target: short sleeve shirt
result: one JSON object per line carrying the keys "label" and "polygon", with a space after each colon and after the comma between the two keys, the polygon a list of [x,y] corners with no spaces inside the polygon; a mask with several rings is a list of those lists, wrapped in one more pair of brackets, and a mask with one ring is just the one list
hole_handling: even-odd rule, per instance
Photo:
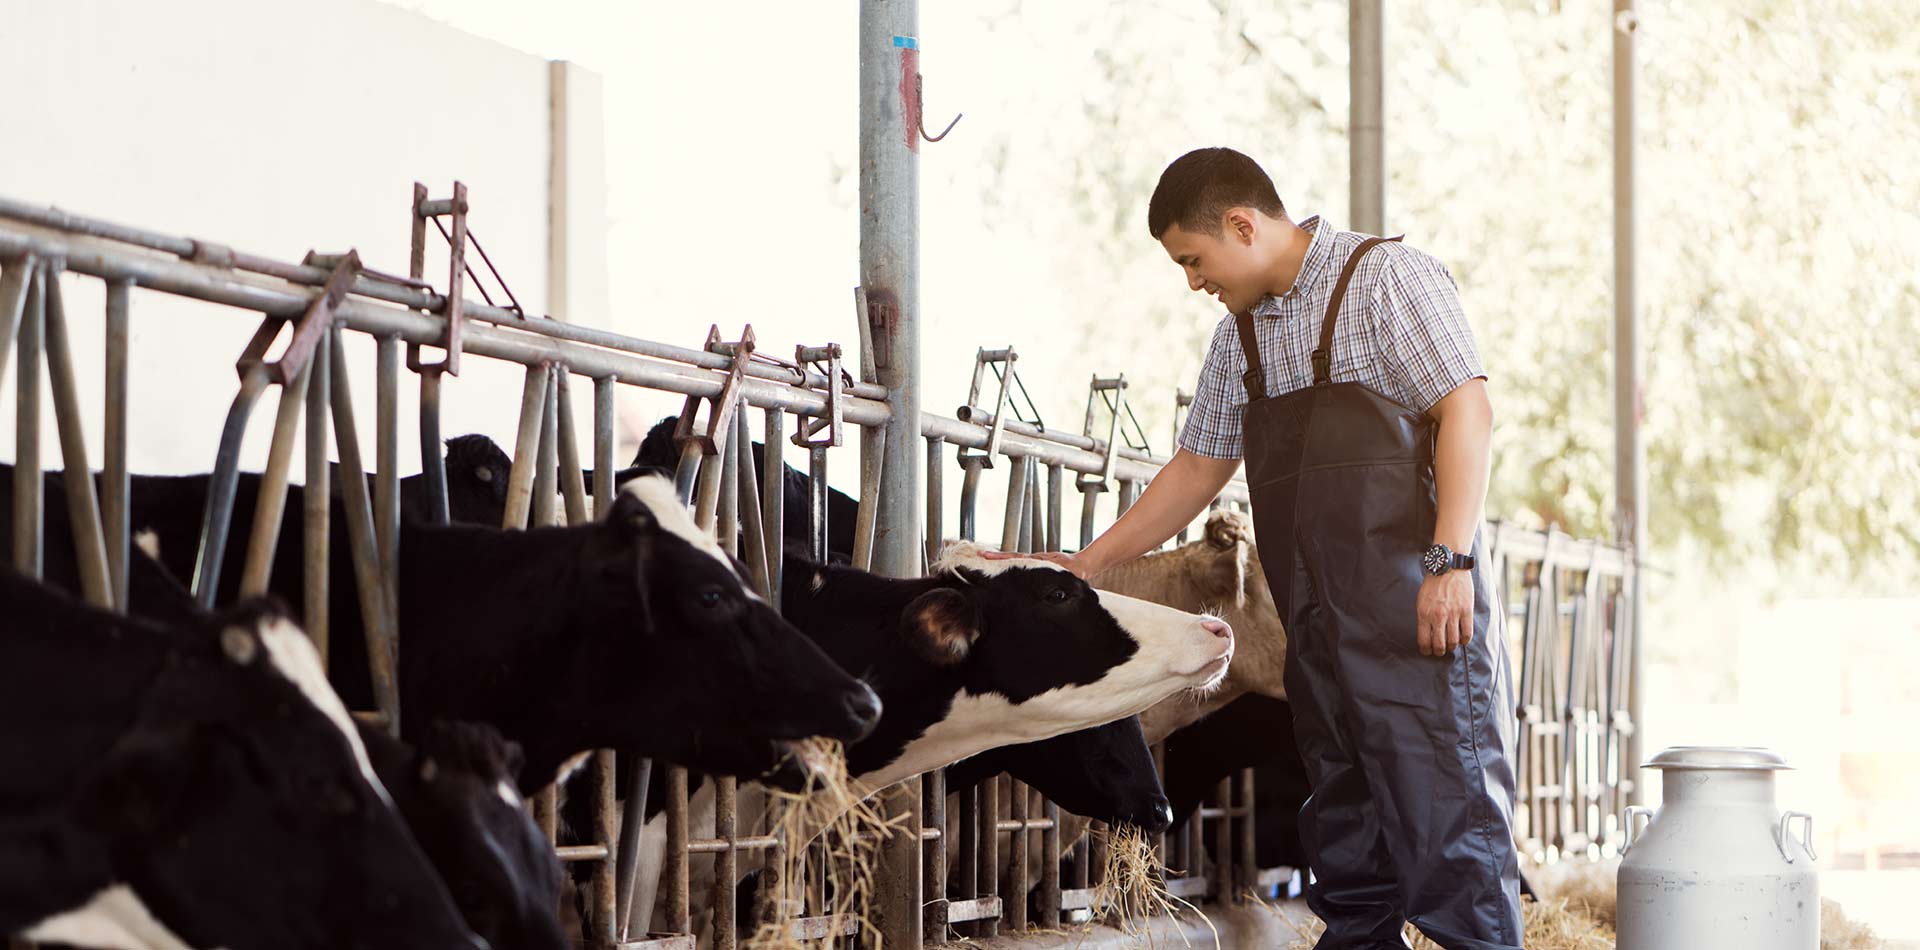
{"label": "short sleeve shirt", "polygon": [[[1331,359],[1331,380],[1360,382],[1414,409],[1424,412],[1462,383],[1486,376],[1450,272],[1435,257],[1401,242],[1380,244],[1363,257],[1348,287],[1338,319]],[[1304,388],[1312,384],[1311,352],[1317,347],[1327,306],[1346,261],[1367,235],[1339,230],[1316,215],[1299,224],[1313,236],[1293,286],[1285,294],[1263,298],[1251,312],[1269,398]],[[1214,330],[1179,446],[1210,458],[1240,458],[1244,455],[1242,426],[1247,394],[1242,378],[1247,368],[1235,316],[1228,313]]]}

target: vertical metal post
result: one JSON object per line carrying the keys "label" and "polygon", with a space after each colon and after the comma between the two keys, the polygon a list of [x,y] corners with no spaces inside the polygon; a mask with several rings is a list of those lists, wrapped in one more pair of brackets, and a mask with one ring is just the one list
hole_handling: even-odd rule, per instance
{"label": "vertical metal post", "polygon": [[1028,460],[1024,457],[1008,457],[1009,478],[1003,524],[1001,550],[1010,552],[1020,550],[1020,525],[1026,509],[1027,466]]}
{"label": "vertical metal post", "polygon": [[[593,816],[592,841],[608,848],[608,856],[596,863],[591,882],[591,930],[585,935],[590,947],[610,948],[623,938],[624,917],[619,914],[630,897],[618,875],[620,849],[613,833],[618,821],[615,778],[617,759],[612,750],[601,750],[594,752],[594,784],[592,792],[596,806]],[[614,378],[606,377],[594,379],[593,456],[594,460],[593,517],[604,519],[612,504],[615,489],[613,475],[614,429]],[[630,795],[644,799],[645,787],[630,790]]]}
{"label": "vertical metal post", "polygon": [[751,435],[747,423],[747,406],[743,403],[737,410],[732,435],[735,445],[737,476],[732,493],[735,497],[740,540],[740,555],[747,565],[749,575],[761,596],[770,603],[777,603],[777,592],[772,585],[761,505],[762,485],[755,482],[751,450]]}
{"label": "vertical metal post", "polygon": [[546,384],[541,406],[540,427],[530,507],[529,527],[547,527],[554,524],[556,509],[559,422],[557,383],[564,369],[556,365],[549,365],[546,377]]}
{"label": "vertical metal post", "polygon": [[1058,464],[1048,464],[1047,469],[1047,500],[1045,534],[1042,549],[1048,551],[1060,551],[1064,542],[1063,529],[1063,497],[1064,467]]}
{"label": "vertical metal post", "polygon": [[[861,494],[857,512],[853,566],[862,570],[872,570],[873,554],[878,535],[880,509],[886,506],[883,494],[885,459],[885,451],[889,438],[887,429],[862,427],[863,439]],[[916,540],[912,567],[904,573],[916,576],[919,572],[919,553]]]}
{"label": "vertical metal post", "polygon": [[585,485],[574,419],[571,376],[564,366],[556,369],[557,439],[560,492],[565,509],[565,523],[571,525],[584,524],[591,518],[588,502],[588,487]]}
{"label": "vertical metal post", "polygon": [[267,591],[281,530],[293,449],[314,361],[310,361],[291,382],[281,387],[267,465],[260,482],[239,593],[243,597],[260,595]]}
{"label": "vertical metal post", "polygon": [[304,600],[303,625],[324,666],[329,655],[331,472],[328,463],[330,420],[331,363],[323,349],[316,348],[309,358],[307,370],[305,448],[306,475],[303,493]]}
{"label": "vertical metal post", "polygon": [[764,413],[764,431],[761,479],[761,507],[770,590],[769,601],[778,607],[783,583],[783,560],[785,552],[785,475],[784,450],[785,446],[784,411],[778,408],[767,408]]}
{"label": "vertical metal post", "polygon": [[336,450],[339,454],[343,509],[365,631],[370,670],[377,706],[384,715],[387,732],[397,736],[401,728],[397,676],[397,605],[388,601],[372,517],[371,501],[361,456],[341,328],[329,328],[327,349],[314,354],[316,360],[331,356],[331,405]]}
{"label": "vertical metal post", "polygon": [[1384,234],[1384,38],[1383,0],[1350,0],[1350,201],[1350,227],[1363,233]]}
{"label": "vertical metal post", "polygon": [[[193,596],[202,608],[212,608],[219,588],[238,478],[238,458],[247,423],[256,402],[270,383],[265,365],[256,362],[244,372],[237,392],[224,422],[205,506],[192,581]],[[324,359],[326,354],[322,353],[314,358]]]}
{"label": "vertical metal post", "polygon": [[1060,831],[1061,813],[1058,805],[1049,799],[1044,804],[1044,816],[1049,823],[1042,833],[1042,853],[1040,895],[1040,928],[1045,929],[1056,929],[1060,926],[1061,906],[1061,885],[1060,874],[1061,852],[1061,838]]}
{"label": "vertical metal post", "polygon": [[435,367],[420,371],[419,429],[422,470],[428,488],[429,514],[435,523],[444,525],[450,522],[450,514],[444,455],[440,426],[440,411],[443,373]]}
{"label": "vertical metal post", "polygon": [[807,498],[808,534],[811,559],[819,563],[827,563],[829,559],[830,540],[828,534],[828,518],[829,487],[827,481],[827,448],[815,447],[810,450],[810,488]]}
{"label": "vertical metal post", "polygon": [[105,544],[93,474],[86,454],[83,422],[60,283],[60,272],[52,262],[43,265],[44,294],[43,321],[45,354],[63,460],[65,490],[71,530],[83,596],[93,606],[110,610],[113,604]]}
{"label": "vertical metal post", "polygon": [[376,415],[375,478],[373,512],[377,546],[384,571],[386,602],[398,608],[398,546],[400,514],[397,450],[397,423],[398,391],[402,344],[397,334],[376,337]]}
{"label": "vertical metal post", "polygon": [[[874,566],[882,574],[899,577],[917,574],[920,554],[920,522],[915,509],[921,500],[920,430],[921,396],[920,350],[918,150],[920,139],[918,0],[860,0],[859,57],[861,285],[867,298],[874,364],[890,402]],[[911,862],[887,861],[907,893],[898,906],[880,909],[887,944],[917,946],[921,937],[917,904],[919,865],[917,853]]]}
{"label": "vertical metal post", "polygon": [[510,472],[503,527],[511,529],[526,528],[537,465],[539,435],[542,427],[548,367],[543,365],[527,366],[523,383],[523,392],[516,434],[516,442]]}
{"label": "vertical metal post", "polygon": [[6,264],[0,271],[0,382],[4,382],[8,360],[18,327],[33,285],[33,275],[37,269],[36,259],[29,254]]}
{"label": "vertical metal post", "polygon": [[16,348],[16,457],[14,478],[13,517],[14,528],[13,563],[22,573],[37,578],[41,575],[44,483],[40,447],[40,405],[46,273],[36,264],[31,266],[27,278],[30,285],[24,311],[19,321]]}
{"label": "vertical metal post", "polygon": [[930,564],[938,558],[943,539],[944,473],[943,467],[944,461],[943,440],[929,437],[927,441],[926,458],[927,472],[926,493],[926,561]]}
{"label": "vertical metal post", "polygon": [[129,596],[127,566],[130,547],[130,478],[127,455],[127,400],[129,380],[130,324],[129,313],[130,283],[123,280],[106,281],[105,353],[104,448],[102,487],[103,515],[108,564],[115,607],[124,613],[129,608]]}
{"label": "vertical metal post", "polygon": [[[1613,43],[1613,91],[1615,324],[1614,357],[1616,534],[1636,560],[1646,546],[1644,446],[1640,429],[1641,403],[1638,295],[1635,269],[1637,245],[1635,90],[1636,83],[1635,36],[1638,24],[1634,0],[1614,0]],[[1643,656],[1638,628],[1630,643],[1629,717],[1634,727],[1628,738],[1623,774],[1633,778],[1630,803],[1644,804],[1647,800],[1639,769],[1644,756]],[[1637,625],[1646,616],[1638,571],[1631,582],[1631,615]]]}

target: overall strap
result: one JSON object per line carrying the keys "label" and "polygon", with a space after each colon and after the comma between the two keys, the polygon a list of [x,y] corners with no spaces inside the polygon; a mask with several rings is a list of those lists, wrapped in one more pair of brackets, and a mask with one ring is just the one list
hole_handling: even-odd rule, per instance
{"label": "overall strap", "polygon": [[1346,290],[1361,258],[1371,249],[1383,243],[1401,241],[1404,235],[1389,238],[1379,237],[1368,237],[1358,246],[1347,260],[1330,299],[1323,321],[1319,347],[1313,351],[1311,356],[1315,385],[1325,385],[1331,383],[1330,372],[1331,352],[1335,336],[1336,324]]}
{"label": "overall strap", "polygon": [[1255,337],[1254,319],[1250,311],[1244,311],[1236,314],[1239,340],[1245,355],[1248,368],[1243,375],[1243,380],[1250,402],[1264,398],[1266,394],[1264,374]]}

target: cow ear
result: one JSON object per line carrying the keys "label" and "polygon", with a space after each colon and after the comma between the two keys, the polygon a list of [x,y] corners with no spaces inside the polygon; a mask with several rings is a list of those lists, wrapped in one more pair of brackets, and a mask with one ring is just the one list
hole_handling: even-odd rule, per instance
{"label": "cow ear", "polygon": [[1205,535],[1208,542],[1213,547],[1224,550],[1243,544],[1251,544],[1253,540],[1250,525],[1245,517],[1241,514],[1223,509],[1217,509],[1209,514],[1205,527]]}
{"label": "cow ear", "polygon": [[902,616],[902,632],[912,646],[928,661],[939,666],[950,666],[965,660],[980,632],[980,620],[977,608],[964,594],[951,588],[941,587],[922,595],[909,604]]}
{"label": "cow ear", "polygon": [[77,794],[76,811],[83,823],[111,834],[149,835],[158,833],[177,818],[181,806],[185,804],[192,774],[198,767],[198,752],[186,730],[156,731],[141,729],[124,738],[108,754],[104,762]]}
{"label": "cow ear", "polygon": [[1246,586],[1251,546],[1246,520],[1238,514],[1217,510],[1208,519],[1205,530],[1207,546],[1203,555],[1191,563],[1195,565],[1193,581],[1205,603],[1244,608],[1246,603]]}
{"label": "cow ear", "polygon": [[657,521],[650,507],[641,499],[630,492],[619,492],[616,497],[607,517],[608,522],[623,527],[632,529],[639,533],[651,533],[657,526]]}

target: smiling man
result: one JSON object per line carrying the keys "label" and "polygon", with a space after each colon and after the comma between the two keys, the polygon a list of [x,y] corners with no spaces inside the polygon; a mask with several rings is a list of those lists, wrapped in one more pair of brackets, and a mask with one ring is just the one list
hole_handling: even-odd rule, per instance
{"label": "smiling man", "polygon": [[1188,152],[1165,170],[1148,206],[1148,229],[1182,270],[1189,288],[1215,297],[1228,312],[1214,333],[1176,455],[1126,514],[1081,553],[1044,555],[1087,577],[1157,547],[1201,512],[1245,460],[1261,559],[1290,638],[1285,680],[1313,792],[1299,817],[1312,871],[1308,904],[1328,925],[1319,950],[1405,947],[1399,931],[1406,920],[1449,950],[1504,950],[1521,946],[1517,864],[1511,836],[1514,726],[1508,658],[1479,554],[1479,530],[1488,478],[1492,413],[1480,360],[1451,275],[1437,259],[1400,242],[1341,230],[1319,217],[1291,221],[1270,179],[1252,159],[1228,148]]}

